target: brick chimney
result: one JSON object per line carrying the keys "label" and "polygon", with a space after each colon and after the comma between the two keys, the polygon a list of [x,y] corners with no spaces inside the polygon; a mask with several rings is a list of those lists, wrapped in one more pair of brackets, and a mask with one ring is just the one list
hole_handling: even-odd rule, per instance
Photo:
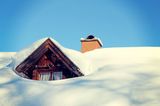
{"label": "brick chimney", "polygon": [[81,52],[84,53],[95,49],[103,47],[102,46],[102,44],[100,39],[93,36],[94,35],[90,35],[85,39],[86,38],[81,38]]}

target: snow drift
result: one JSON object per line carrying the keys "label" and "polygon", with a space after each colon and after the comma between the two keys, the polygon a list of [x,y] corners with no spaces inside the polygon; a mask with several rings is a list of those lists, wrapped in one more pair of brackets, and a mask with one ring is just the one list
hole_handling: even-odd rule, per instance
{"label": "snow drift", "polygon": [[[67,49],[62,48],[66,55],[79,66],[81,66],[82,68],[87,67],[92,70],[82,70],[84,71],[88,71],[86,76],[82,77],[63,80],[55,81],[35,81],[26,79],[16,75],[12,68],[15,66],[11,65],[6,65],[12,62],[10,57],[14,55],[7,54],[8,58],[1,56],[0,59],[1,59],[0,66],[1,64],[0,73],[0,106],[159,106],[160,104],[160,67],[160,47],[131,47],[129,48],[111,48],[99,49],[89,52],[82,54],[79,52]],[[17,53],[14,58],[16,63],[21,60],[23,60],[27,52],[29,53],[34,50],[32,47],[25,50],[27,51],[22,51],[22,53]],[[6,59],[10,60],[11,61],[6,61]]]}
{"label": "snow drift", "polygon": [[15,55],[15,52],[1,52],[0,55],[0,69],[7,66],[7,65],[11,64],[12,60],[12,56]]}

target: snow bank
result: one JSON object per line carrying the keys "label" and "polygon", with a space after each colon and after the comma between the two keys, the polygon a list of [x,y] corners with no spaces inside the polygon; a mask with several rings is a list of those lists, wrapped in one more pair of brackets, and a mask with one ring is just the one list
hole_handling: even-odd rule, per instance
{"label": "snow bank", "polygon": [[[69,79],[56,81],[34,81],[22,78],[16,75],[10,67],[3,67],[3,69],[0,69],[0,106],[160,106],[160,71],[160,48],[152,47],[142,47],[138,48],[116,48],[98,49],[84,54],[81,56],[85,59],[89,59],[94,69],[94,73],[88,75],[83,77]],[[78,54],[77,52],[69,50],[65,50],[66,54],[69,56],[68,54]],[[73,57],[69,57],[76,59],[78,64],[78,58]]]}
{"label": "snow bank", "polygon": [[81,71],[84,75],[88,75],[94,72],[92,68],[92,65],[90,60],[84,57],[82,53],[71,49],[64,48],[63,50],[64,52],[71,60],[73,62],[79,67]]}
{"label": "snow bank", "polygon": [[[149,66],[142,67],[142,69],[148,67],[146,68],[151,68],[151,70],[155,68],[156,70],[160,70],[156,67],[159,67],[159,62],[154,62],[157,61],[160,59],[160,52],[159,47],[123,47],[121,48],[104,48],[98,49],[88,52],[84,53],[84,56],[90,60],[90,62],[91,60],[94,67],[95,65],[94,69],[98,70],[103,67],[106,66],[113,66],[113,68],[117,68],[122,67],[124,66],[126,69],[126,66],[139,65],[141,67],[143,64],[146,65],[146,63],[150,64],[154,63],[152,67],[150,66]],[[137,67],[135,67],[136,69],[137,71]]]}
{"label": "snow bank", "polygon": [[14,54],[15,56],[15,52],[0,52],[0,69],[10,64],[12,61],[11,59]]}

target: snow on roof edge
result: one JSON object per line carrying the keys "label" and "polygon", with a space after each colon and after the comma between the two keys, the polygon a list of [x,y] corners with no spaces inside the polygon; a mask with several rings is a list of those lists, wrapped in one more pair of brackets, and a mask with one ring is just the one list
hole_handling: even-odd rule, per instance
{"label": "snow on roof edge", "polygon": [[14,69],[22,62],[31,54],[42,44],[48,39],[52,40],[52,43],[53,41],[56,45],[57,46],[61,49],[62,48],[60,44],[56,41],[53,39],[49,37],[46,37],[41,39],[37,41],[36,41],[29,46],[16,53],[13,58],[15,62],[14,67]]}
{"label": "snow on roof edge", "polygon": [[[47,38],[43,38],[35,42],[28,47],[24,49],[23,49],[19,52],[16,53],[13,58],[14,64],[13,70],[14,68],[14,71],[16,67],[21,63],[30,55],[42,44],[48,39],[49,39],[65,54],[75,65],[79,67],[81,72],[85,75],[90,73],[90,62],[88,62],[87,63],[87,59],[84,59],[81,52],[74,50],[66,48],[60,45],[57,41],[50,37],[45,37]],[[83,61],[86,61],[85,64],[88,64],[86,65],[82,64],[85,62]]]}

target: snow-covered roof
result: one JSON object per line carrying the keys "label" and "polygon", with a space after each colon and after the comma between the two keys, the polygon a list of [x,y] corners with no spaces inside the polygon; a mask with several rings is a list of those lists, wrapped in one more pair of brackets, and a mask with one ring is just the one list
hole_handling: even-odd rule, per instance
{"label": "snow-covered roof", "polygon": [[[75,64],[79,67],[81,72],[85,75],[89,74],[91,71],[91,66],[89,60],[85,60],[87,59],[83,58],[82,53],[74,50],[68,49],[60,45],[57,41],[52,38],[49,38],[65,55]],[[37,41],[33,43],[33,44],[28,47],[24,49],[19,52],[17,52],[13,58],[14,60],[14,69],[22,62],[32,53],[43,43],[48,39],[48,37],[46,38],[44,38]],[[83,63],[85,64],[82,64]]]}
{"label": "snow-covered roof", "polygon": [[95,49],[95,50],[84,53],[84,56],[90,60],[90,61],[94,61],[93,64],[92,68],[95,69],[97,69],[101,68],[106,65],[110,66],[113,65],[115,69],[115,67],[116,65],[120,66],[124,66],[134,64],[143,64],[148,61],[152,61],[148,59],[154,56],[155,57],[159,57],[160,51],[158,47],[120,47],[118,48],[105,48]]}
{"label": "snow-covered roof", "polygon": [[[109,48],[99,49],[84,53],[82,57],[91,61],[92,66],[97,67],[94,73],[81,77],[71,79],[52,81],[36,81],[25,79],[16,75],[14,71],[10,67],[6,67],[0,68],[0,106],[62,106],[159,106],[160,102],[159,100],[160,84],[160,47],[130,47],[126,48]],[[71,58],[76,58],[80,61],[76,56],[80,54],[74,51],[68,49],[64,52]],[[85,66],[85,63],[81,62],[78,64],[81,64]],[[4,55],[0,58],[3,60]],[[4,64],[2,61],[0,64]],[[7,57],[10,58],[10,56]]]}

